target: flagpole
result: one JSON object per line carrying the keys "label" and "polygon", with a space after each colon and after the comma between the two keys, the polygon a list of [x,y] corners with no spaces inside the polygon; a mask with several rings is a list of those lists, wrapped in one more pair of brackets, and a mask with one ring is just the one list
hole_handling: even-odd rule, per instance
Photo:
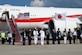
{"label": "flagpole", "polygon": [[67,25],[66,16],[66,12],[65,15],[65,27],[67,31]]}
{"label": "flagpole", "polygon": [[66,17],[65,19],[65,27],[67,31],[67,26]]}

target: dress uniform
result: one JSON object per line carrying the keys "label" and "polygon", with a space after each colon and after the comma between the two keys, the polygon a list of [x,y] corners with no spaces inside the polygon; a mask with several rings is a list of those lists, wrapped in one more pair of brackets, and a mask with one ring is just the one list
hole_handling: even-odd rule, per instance
{"label": "dress uniform", "polygon": [[34,32],[33,30],[34,39],[34,43],[36,46],[38,39],[38,34],[39,34],[37,29],[35,28]]}
{"label": "dress uniform", "polygon": [[41,40],[41,45],[44,45],[44,41],[45,33],[43,30],[44,29],[40,30],[40,34]]}
{"label": "dress uniform", "polygon": [[64,43],[65,45],[67,42],[67,35],[66,31],[63,31]]}

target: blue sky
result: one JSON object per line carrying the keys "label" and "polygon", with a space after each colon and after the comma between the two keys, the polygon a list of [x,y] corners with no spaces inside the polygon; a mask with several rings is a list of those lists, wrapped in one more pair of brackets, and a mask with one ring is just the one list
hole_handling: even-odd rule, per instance
{"label": "blue sky", "polygon": [[0,0],[0,5],[7,4],[9,4],[19,6],[29,5],[31,1],[32,0]]}
{"label": "blue sky", "polygon": [[0,0],[0,5],[7,4],[9,4],[17,6],[25,6],[23,5],[32,6],[38,6],[51,7],[75,7],[82,8],[82,0]]}

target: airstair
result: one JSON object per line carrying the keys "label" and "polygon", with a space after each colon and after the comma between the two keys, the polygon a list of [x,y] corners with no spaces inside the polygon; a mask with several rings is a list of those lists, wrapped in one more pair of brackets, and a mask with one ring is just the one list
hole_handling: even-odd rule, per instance
{"label": "airstair", "polygon": [[9,26],[10,28],[12,33],[15,32],[15,39],[17,42],[20,41],[20,35],[16,24],[13,19],[14,18],[12,18],[7,20],[6,20],[8,24],[9,22]]}
{"label": "airstair", "polygon": [[7,14],[3,14],[5,15],[5,19],[9,28],[10,32],[13,33],[14,31],[15,35],[15,41],[18,42],[20,41],[20,35],[19,31],[17,27],[17,25],[14,20],[14,16],[12,14],[11,19],[9,19]]}

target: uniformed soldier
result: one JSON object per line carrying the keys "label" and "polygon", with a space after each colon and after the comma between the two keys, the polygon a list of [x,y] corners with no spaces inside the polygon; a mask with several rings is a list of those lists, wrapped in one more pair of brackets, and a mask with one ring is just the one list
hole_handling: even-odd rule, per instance
{"label": "uniformed soldier", "polygon": [[41,45],[44,45],[44,41],[45,33],[42,28],[40,31],[41,43]]}
{"label": "uniformed soldier", "polygon": [[66,28],[63,32],[64,42],[65,45],[67,42],[67,37]]}
{"label": "uniformed soldier", "polygon": [[38,29],[36,27],[34,31],[33,30],[34,39],[34,43],[36,46],[38,39],[38,34],[39,36]]}

